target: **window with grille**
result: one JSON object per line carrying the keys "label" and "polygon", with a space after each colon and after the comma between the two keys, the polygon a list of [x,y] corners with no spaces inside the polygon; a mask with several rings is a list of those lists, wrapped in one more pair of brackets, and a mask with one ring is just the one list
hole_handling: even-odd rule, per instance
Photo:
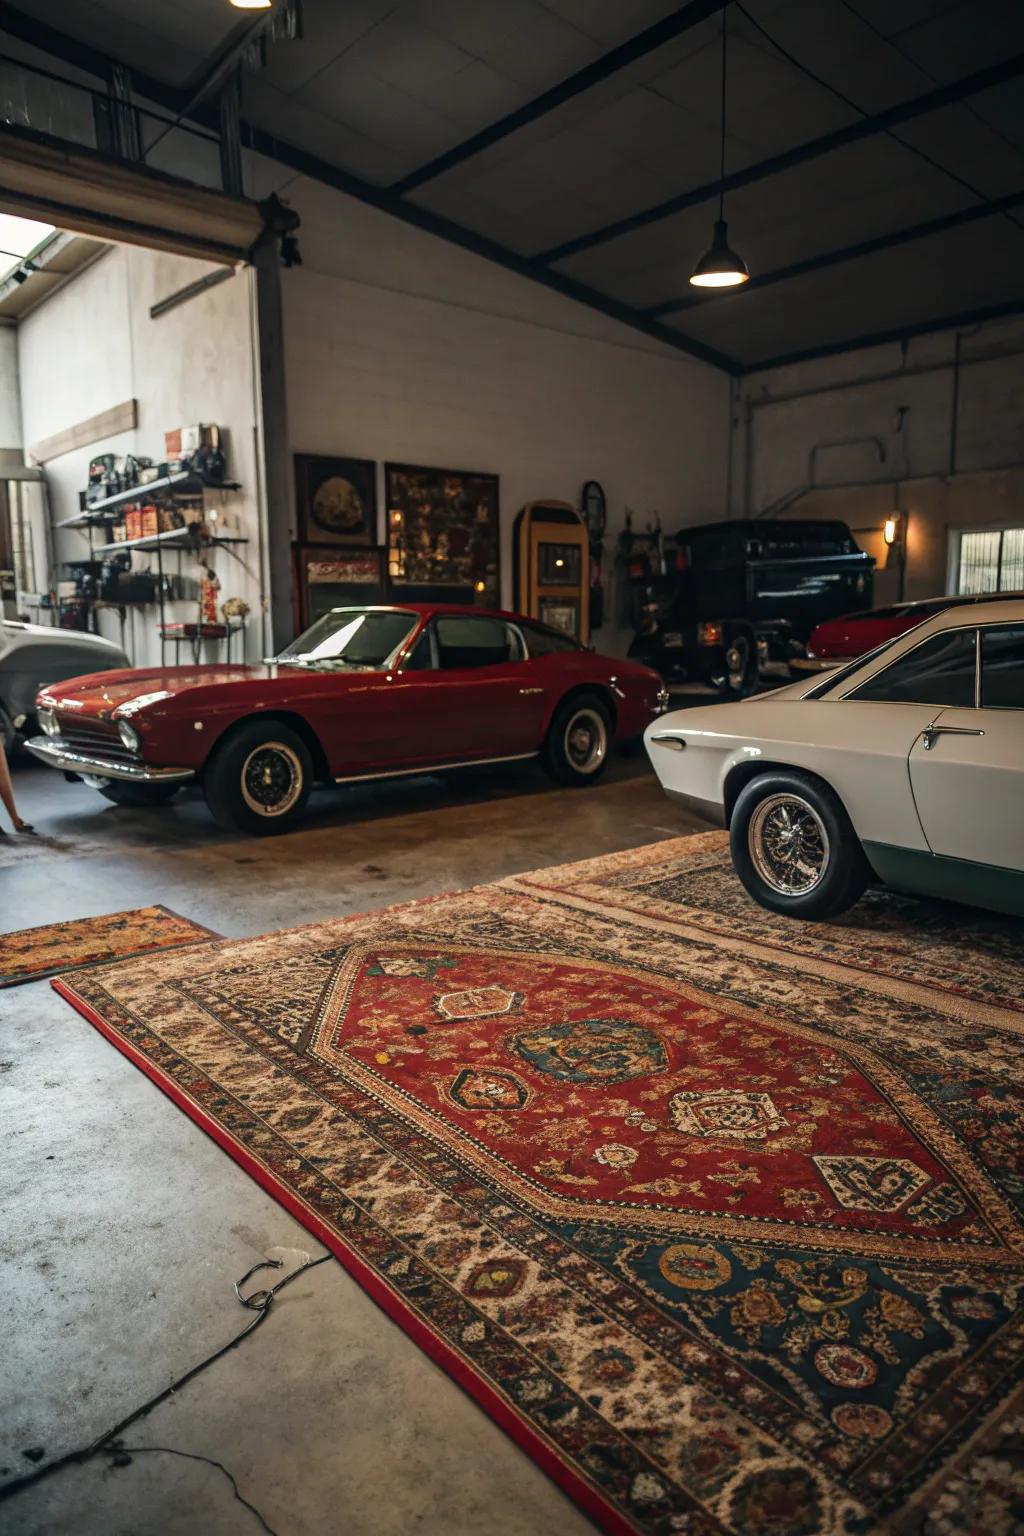
{"label": "window with grille", "polygon": [[964,595],[1003,591],[1024,591],[1024,527],[1002,529],[970,531],[960,534],[957,592]]}

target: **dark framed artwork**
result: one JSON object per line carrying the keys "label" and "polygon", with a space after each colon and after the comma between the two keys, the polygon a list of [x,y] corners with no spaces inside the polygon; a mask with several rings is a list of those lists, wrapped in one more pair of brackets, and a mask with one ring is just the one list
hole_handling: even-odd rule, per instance
{"label": "dark framed artwork", "polygon": [[375,544],[377,537],[376,465],[374,461],[319,455],[295,454],[297,525],[299,543]]}
{"label": "dark framed artwork", "polygon": [[385,464],[389,581],[401,589],[412,586],[439,592],[447,600],[497,604],[499,597],[499,484],[497,475],[396,464]]}
{"label": "dark framed artwork", "polygon": [[387,597],[386,552],[383,546],[346,550],[333,546],[296,545],[294,550],[296,587],[296,627],[300,633],[332,608],[351,605],[384,603]]}
{"label": "dark framed artwork", "polygon": [[545,624],[575,638],[579,638],[580,620],[579,603],[575,599],[563,597],[540,597],[538,604],[538,619]]}

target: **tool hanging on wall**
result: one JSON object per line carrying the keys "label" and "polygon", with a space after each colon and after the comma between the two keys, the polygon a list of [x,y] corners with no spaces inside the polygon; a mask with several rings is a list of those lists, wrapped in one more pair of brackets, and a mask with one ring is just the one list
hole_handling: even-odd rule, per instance
{"label": "tool hanging on wall", "polygon": [[601,626],[604,620],[604,548],[603,541],[606,525],[606,499],[601,485],[595,481],[589,481],[584,484],[581,496],[581,511],[587,530],[589,545],[589,623],[591,631]]}

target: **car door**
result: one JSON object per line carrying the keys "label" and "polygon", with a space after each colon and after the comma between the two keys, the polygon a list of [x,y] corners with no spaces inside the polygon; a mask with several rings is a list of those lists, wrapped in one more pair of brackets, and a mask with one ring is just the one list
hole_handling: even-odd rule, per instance
{"label": "car door", "polygon": [[928,845],[935,854],[1024,871],[1024,624],[984,626],[977,633],[978,684],[975,704],[943,709],[915,743],[910,755],[910,773],[915,800]]}
{"label": "car door", "polygon": [[841,755],[828,774],[844,801],[860,837],[867,842],[925,852],[929,846],[915,798],[909,762],[915,745],[944,709],[974,707],[976,627],[967,625],[962,629],[939,631],[893,659],[882,661],[866,681],[844,693],[833,707],[837,715],[820,734]]}
{"label": "car door", "polygon": [[437,614],[430,625],[435,661],[431,671],[419,671],[411,680],[409,698],[430,744],[429,759],[437,763],[474,758],[509,757],[538,750],[543,710],[543,691],[530,675],[521,634],[515,625],[488,614]]}

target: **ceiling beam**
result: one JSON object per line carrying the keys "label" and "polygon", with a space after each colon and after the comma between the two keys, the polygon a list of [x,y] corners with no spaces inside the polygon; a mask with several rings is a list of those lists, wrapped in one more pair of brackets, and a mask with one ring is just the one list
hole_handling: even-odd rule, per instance
{"label": "ceiling beam", "polygon": [[898,342],[902,343],[919,336],[977,325],[1024,313],[1024,297],[995,304],[870,334],[863,334],[838,341],[775,356],[743,365],[742,372],[744,376],[767,370],[820,359]]}
{"label": "ceiling beam", "polygon": [[740,287],[716,290],[692,290],[686,295],[646,307],[641,312],[651,319],[717,302],[835,265],[850,261],[968,224],[993,217],[1024,203],[1024,189],[1011,194],[941,216],[854,244],[839,248],[753,276]]}
{"label": "ceiling beam", "polygon": [[269,29],[275,13],[271,10],[257,12],[234,27],[218,49],[195,71],[184,89],[185,99],[178,109],[175,119],[165,127],[143,151],[143,159],[150,153],[235,69],[244,55],[261,33]]}
{"label": "ceiling beam", "polygon": [[[391,189],[373,185],[245,120],[240,123],[243,146],[379,209],[559,293],[668,346],[736,377],[742,370],[737,360],[680,332],[583,283],[551,270],[469,229],[406,200]],[[0,7],[0,32],[5,31],[105,81],[111,60],[99,50],[77,44],[74,39],[4,3]],[[139,94],[173,111],[180,111],[190,93],[133,68],[132,81]],[[202,101],[184,115],[206,127],[218,130],[217,113]]]}
{"label": "ceiling beam", "polygon": [[244,120],[241,139],[246,148],[272,159],[313,180],[319,181],[359,200],[587,306],[662,343],[734,376],[743,371],[735,359],[643,314],[632,307],[580,281],[554,271],[432,211],[396,195],[390,189],[376,186]]}
{"label": "ceiling beam", "polygon": [[865,116],[846,126],[666,200],[538,254],[534,259],[548,265],[648,226],[695,205],[762,180],[865,139],[887,132],[892,128],[1006,82],[1024,74],[1024,54],[1018,53],[1007,59],[948,84],[929,91],[876,114]]}
{"label": "ceiling beam", "polygon": [[605,54],[524,105],[393,183],[390,190],[398,194],[406,194],[474,156],[643,57],[663,46],[722,9],[731,0],[691,0],[661,20]]}

